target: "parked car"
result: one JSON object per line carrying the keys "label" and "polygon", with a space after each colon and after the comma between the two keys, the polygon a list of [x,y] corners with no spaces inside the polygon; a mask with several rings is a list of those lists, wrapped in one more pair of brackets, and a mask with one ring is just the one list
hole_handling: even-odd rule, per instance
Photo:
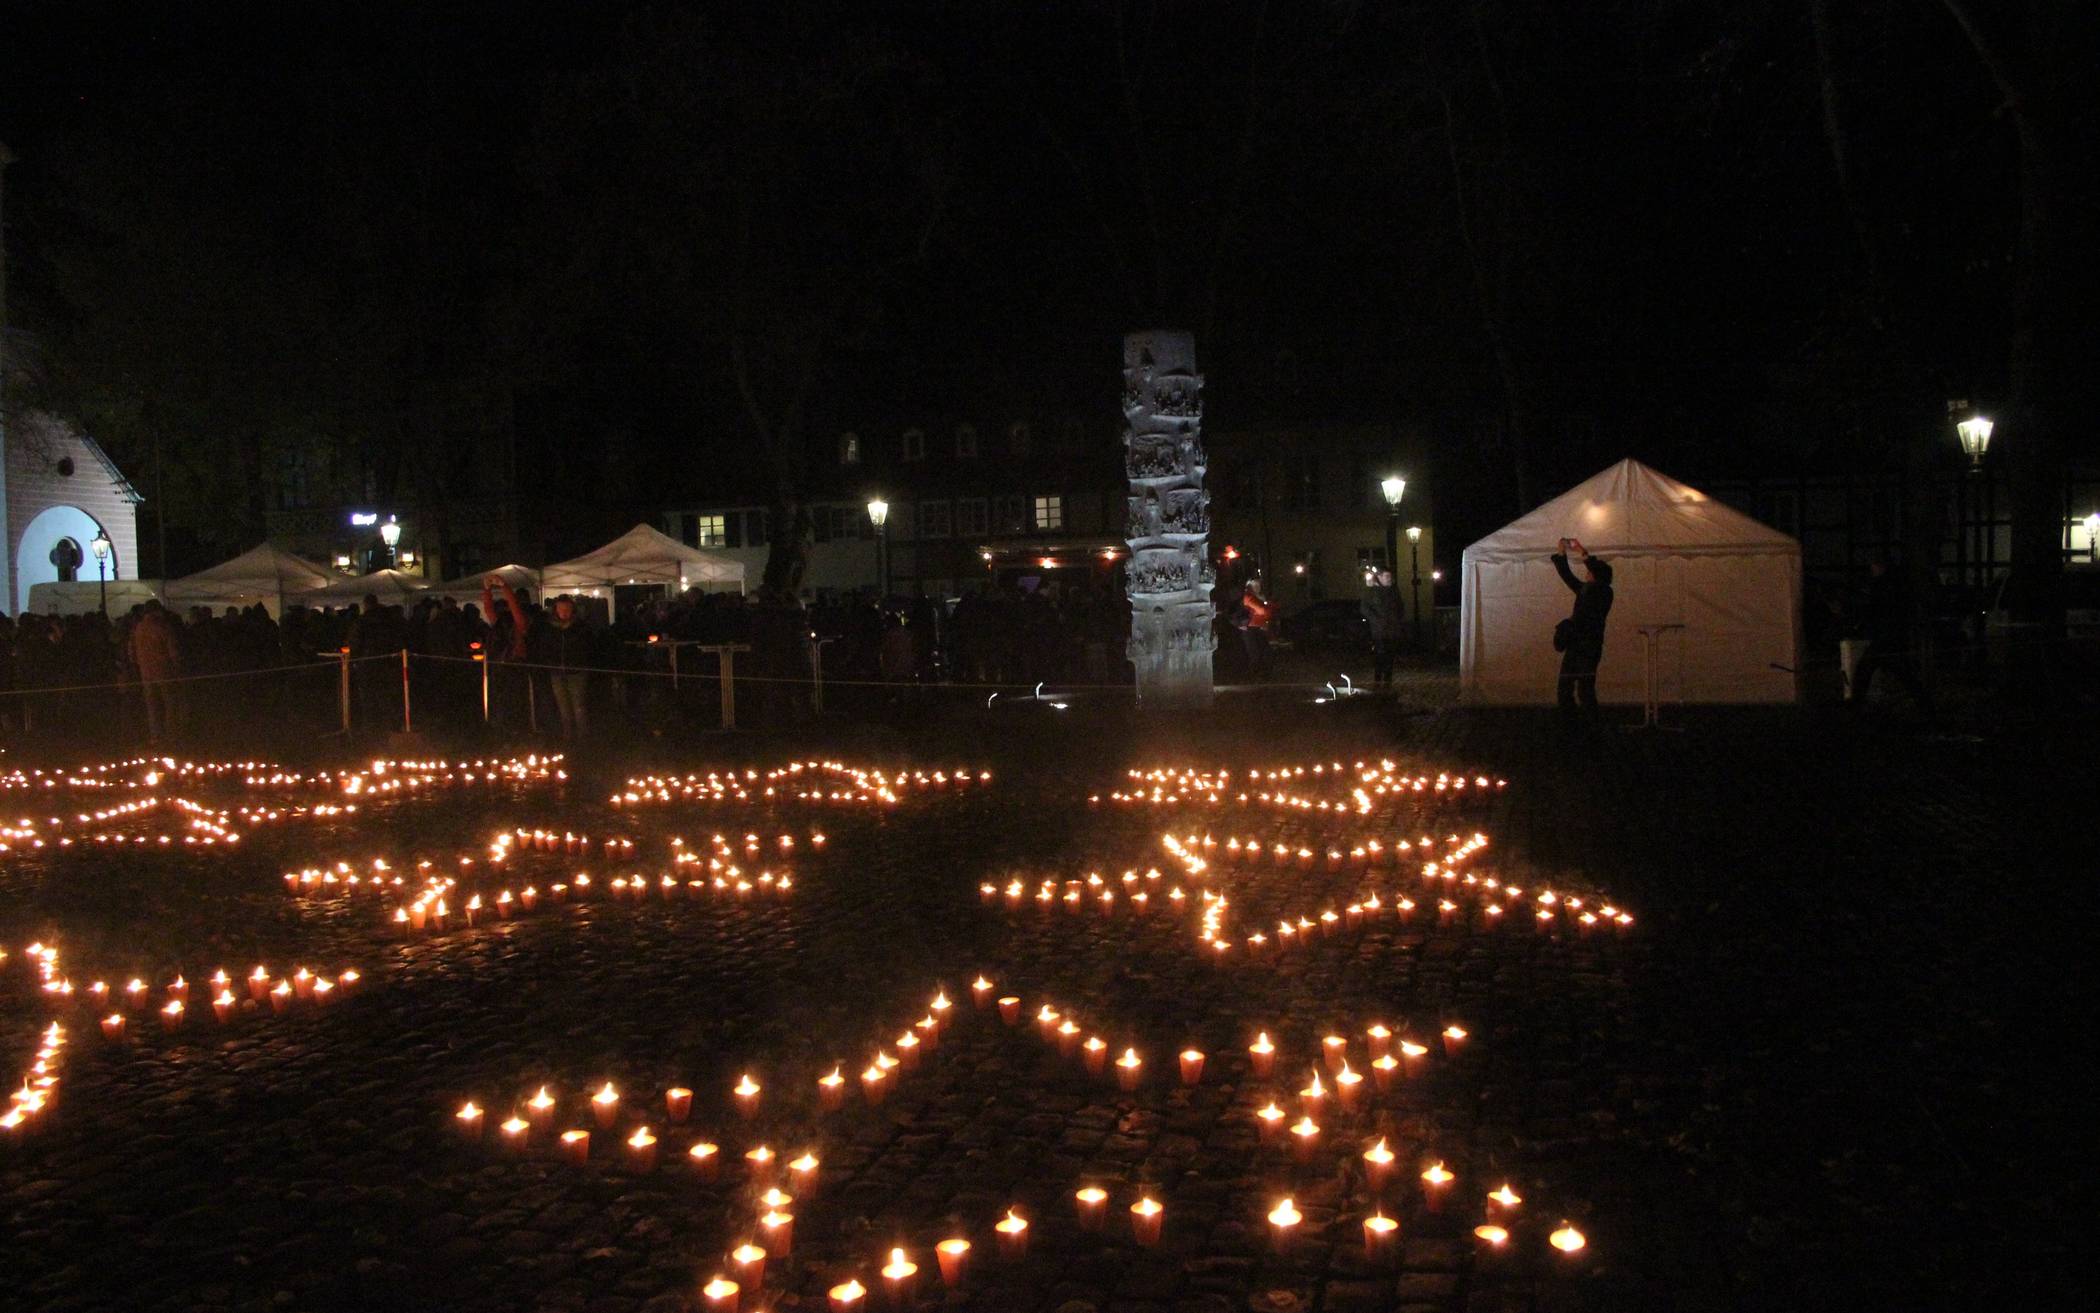
{"label": "parked car", "polygon": [[1281,622],[1282,637],[1301,648],[1364,650],[1369,646],[1368,622],[1363,618],[1358,601],[1353,599],[1328,599],[1314,602],[1283,618]]}
{"label": "parked car", "polygon": [[[2073,642],[2090,643],[2100,636],[2100,569],[2066,569],[2062,576],[2062,593],[2065,605],[2065,632]],[[1986,640],[1992,661],[2002,661],[2018,643],[2025,627],[2014,620],[2007,591],[2011,576],[1998,581],[1983,617]]]}

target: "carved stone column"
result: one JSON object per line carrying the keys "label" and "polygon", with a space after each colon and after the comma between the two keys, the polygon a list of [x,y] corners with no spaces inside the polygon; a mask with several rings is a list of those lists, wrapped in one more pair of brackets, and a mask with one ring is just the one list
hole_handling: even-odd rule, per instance
{"label": "carved stone column", "polygon": [[1126,590],[1133,611],[1127,653],[1135,669],[1139,704],[1149,708],[1208,707],[1212,698],[1213,601],[1214,572],[1207,559],[1209,497],[1204,488],[1207,459],[1201,442],[1202,378],[1196,370],[1192,335],[1183,332],[1153,331],[1126,335],[1124,352],[1126,473],[1129,481]]}

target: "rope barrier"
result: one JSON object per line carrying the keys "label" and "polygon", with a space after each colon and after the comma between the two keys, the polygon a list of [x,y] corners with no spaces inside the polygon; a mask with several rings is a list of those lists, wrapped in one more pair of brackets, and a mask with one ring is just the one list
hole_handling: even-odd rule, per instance
{"label": "rope barrier", "polygon": [[[161,680],[145,681],[135,678],[113,682],[20,688],[0,690],[0,697],[24,697],[33,695],[106,690],[135,690],[147,683],[159,685],[196,683],[209,681],[272,676],[305,671],[332,670],[340,665],[343,659],[339,657],[325,657],[307,665],[288,665],[240,671],[218,672],[173,676]],[[350,665],[380,661],[398,662],[398,654],[390,652],[381,655],[350,658]]]}

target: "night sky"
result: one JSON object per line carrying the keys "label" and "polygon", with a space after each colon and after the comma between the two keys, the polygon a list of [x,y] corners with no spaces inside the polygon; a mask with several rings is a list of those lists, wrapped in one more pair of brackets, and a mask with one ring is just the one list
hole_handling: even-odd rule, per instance
{"label": "night sky", "polygon": [[[394,487],[472,475],[428,468],[445,435],[514,426],[524,461],[645,465],[650,479],[603,479],[595,496],[642,501],[763,476],[768,467],[732,367],[739,345],[769,417],[802,395],[810,442],[842,429],[1071,416],[1113,439],[1120,334],[1160,324],[1198,332],[1213,425],[1384,421],[1434,436],[1447,532],[1492,527],[1518,508],[1511,456],[1522,455],[1534,500],[1626,453],[1695,479],[1770,467],[1873,468],[1955,396],[2003,394],[2012,322],[2016,155],[1986,72],[1938,3],[1829,5],[1821,53],[1809,2],[1013,4],[144,5],[16,2],[0,30],[0,135],[21,159],[9,172],[10,311],[26,400],[79,417],[134,471],[156,430],[174,437],[169,513],[194,538],[253,541],[238,495],[289,443],[322,442]],[[2076,5],[2021,4],[2006,40],[2050,73],[2050,42],[2091,35]],[[1851,207],[1834,161],[1832,122],[1849,170]]]}

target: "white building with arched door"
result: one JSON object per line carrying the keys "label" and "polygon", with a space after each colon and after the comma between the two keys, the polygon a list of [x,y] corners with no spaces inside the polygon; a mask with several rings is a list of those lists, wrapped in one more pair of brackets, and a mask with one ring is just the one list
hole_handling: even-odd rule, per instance
{"label": "white building with arched door", "polygon": [[[0,471],[0,538],[6,542],[6,557],[0,564],[0,608],[17,615],[28,609],[31,586],[41,582],[83,583],[138,579],[136,513],[140,495],[93,439],[62,419],[34,410],[7,415],[0,430]],[[97,536],[106,536],[110,546],[107,562],[99,560],[93,548]]]}

